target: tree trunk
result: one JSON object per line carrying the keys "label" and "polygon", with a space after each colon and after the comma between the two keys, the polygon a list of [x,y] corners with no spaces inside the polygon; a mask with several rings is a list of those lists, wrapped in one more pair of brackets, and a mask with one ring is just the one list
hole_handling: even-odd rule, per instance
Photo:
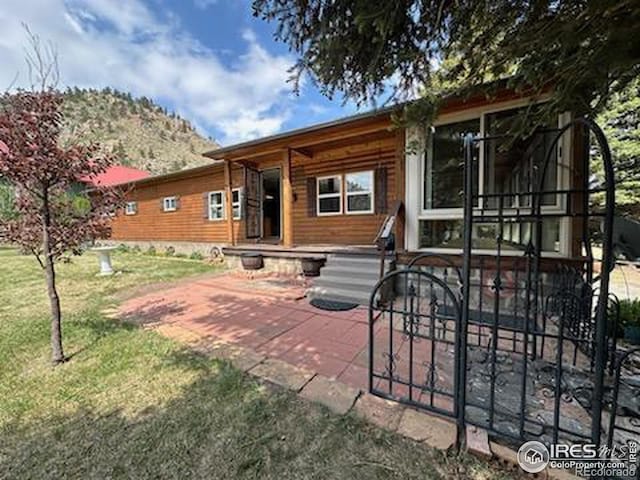
{"label": "tree trunk", "polygon": [[56,288],[56,283],[55,268],[51,250],[49,233],[50,223],[50,214],[49,207],[48,192],[44,192],[43,199],[42,217],[43,229],[43,245],[44,267],[48,293],[52,317],[51,320],[51,337],[52,361],[54,365],[62,363],[66,360],[63,352],[62,337],[60,300]]}

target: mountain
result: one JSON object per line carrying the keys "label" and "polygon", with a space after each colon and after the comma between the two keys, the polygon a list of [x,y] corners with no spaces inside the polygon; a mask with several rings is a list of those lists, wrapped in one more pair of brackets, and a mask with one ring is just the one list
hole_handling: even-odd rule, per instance
{"label": "mountain", "polygon": [[189,122],[174,113],[170,113],[146,97],[135,98],[130,94],[107,88],[102,90],[71,88],[64,93],[63,111],[64,115],[64,137],[94,141],[100,143],[106,151],[114,155],[116,163],[145,170],[155,176],[205,164],[211,161],[200,154],[219,147],[215,140],[202,137]]}

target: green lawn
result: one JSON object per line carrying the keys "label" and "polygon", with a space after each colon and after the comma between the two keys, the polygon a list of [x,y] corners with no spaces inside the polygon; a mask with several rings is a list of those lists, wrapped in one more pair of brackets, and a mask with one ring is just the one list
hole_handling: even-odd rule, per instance
{"label": "green lawn", "polygon": [[42,274],[34,259],[3,248],[0,252],[0,478],[26,479],[61,478],[218,478],[364,478],[499,478],[505,475],[468,456],[447,456],[375,428],[349,416],[342,418],[284,391],[268,389],[227,364],[198,355],[153,332],[110,320],[102,313],[136,285],[169,281],[214,270],[202,262],[119,253],[114,256],[114,267],[124,272],[109,278],[96,278],[97,262],[91,253],[58,267],[66,353],[73,358],[57,368],[50,367],[48,308]]}

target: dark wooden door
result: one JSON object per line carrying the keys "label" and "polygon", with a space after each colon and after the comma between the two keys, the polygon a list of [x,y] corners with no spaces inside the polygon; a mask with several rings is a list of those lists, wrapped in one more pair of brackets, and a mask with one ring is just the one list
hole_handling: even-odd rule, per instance
{"label": "dark wooden door", "polygon": [[245,201],[246,223],[246,238],[253,239],[261,237],[261,175],[259,171],[250,167],[245,167]]}

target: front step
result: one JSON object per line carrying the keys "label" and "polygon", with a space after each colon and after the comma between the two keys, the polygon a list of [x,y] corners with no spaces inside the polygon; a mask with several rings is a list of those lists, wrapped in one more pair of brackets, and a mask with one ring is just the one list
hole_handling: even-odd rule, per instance
{"label": "front step", "polygon": [[[330,254],[327,259],[326,265],[321,269],[319,277],[314,280],[314,284],[307,292],[308,297],[366,305],[369,304],[370,296],[379,279],[380,271],[380,256],[369,255]],[[385,273],[394,268],[394,262],[388,257],[385,261]]]}

